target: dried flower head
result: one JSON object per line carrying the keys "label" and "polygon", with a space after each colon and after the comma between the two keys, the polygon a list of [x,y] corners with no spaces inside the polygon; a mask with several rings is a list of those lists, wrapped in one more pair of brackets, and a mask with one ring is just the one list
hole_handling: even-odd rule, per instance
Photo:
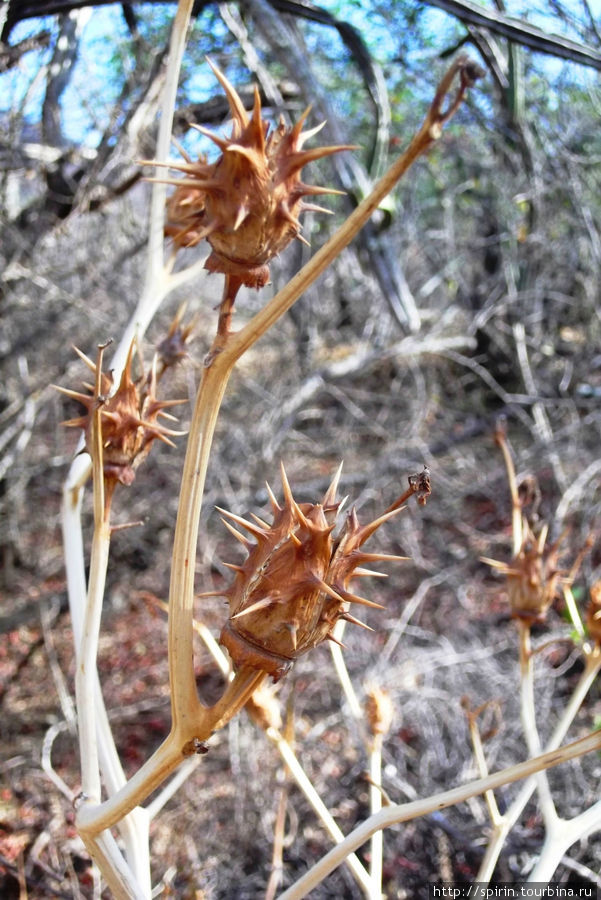
{"label": "dried flower head", "polygon": [[587,611],[586,624],[588,635],[597,645],[601,646],[601,581],[597,581],[592,586],[590,590],[590,597]]}
{"label": "dried flower head", "polygon": [[[135,477],[135,470],[147,456],[153,441],[158,439],[174,447],[170,437],[181,433],[167,428],[158,422],[159,417],[172,418],[164,409],[185,401],[179,400],[157,400],[156,356],[150,370],[146,375],[143,370],[136,380],[132,374],[133,357],[138,345],[133,340],[119,384],[115,390],[112,373],[100,373],[101,394],[97,397],[94,384],[85,383],[88,394],[75,391],[57,386],[58,390],[81,403],[87,410],[86,414],[64,422],[66,426],[82,428],[85,433],[87,451],[93,453],[92,436],[93,411],[101,406],[100,417],[102,432],[103,471],[106,483],[130,485]],[[97,378],[97,365],[78,349],[74,348],[77,353]]]}
{"label": "dried flower head", "polygon": [[268,262],[282,251],[293,238],[300,237],[299,215],[305,210],[328,211],[302,200],[308,196],[341,192],[302,183],[299,172],[307,163],[351,147],[333,146],[303,150],[304,145],[322,126],[303,132],[302,128],[309,111],[289,130],[282,119],[276,129],[270,132],[269,124],[263,119],[259,94],[256,88],[252,115],[247,113],[239,96],[225,76],[209,62],[227,97],[233,121],[231,137],[223,138],[200,126],[193,126],[217,145],[222,154],[211,164],[203,157],[194,162],[189,159],[182,163],[171,162],[166,165],[184,174],[182,178],[164,180],[177,186],[168,202],[166,232],[177,248],[194,246],[206,237],[213,250],[206,264],[207,270],[236,276],[247,286],[260,287],[267,283],[269,277]]}
{"label": "dried flower head", "polygon": [[556,595],[563,573],[558,567],[559,549],[561,538],[545,550],[548,526],[544,526],[537,540],[528,524],[524,519],[522,524],[523,540],[519,552],[508,564],[485,557],[480,558],[485,562],[505,575],[507,579],[507,588],[512,616],[528,623],[542,622]]}
{"label": "dried flower head", "polygon": [[182,324],[186,309],[185,301],[179,307],[170,325],[166,336],[157,344],[157,352],[163,372],[167,369],[177,364],[188,357],[188,347],[192,339],[195,323],[193,319],[186,324]]}
{"label": "dried flower head", "polygon": [[375,685],[371,685],[367,690],[365,708],[368,725],[372,736],[387,734],[391,727],[394,716],[394,707],[390,696],[387,692]]}
{"label": "dried flower head", "polygon": [[[336,474],[321,503],[296,503],[282,466],[284,502],[281,506],[268,487],[273,516],[271,525],[253,514],[253,522],[223,510],[224,524],[249,553],[243,565],[229,565],[237,574],[231,586],[223,592],[209,592],[209,595],[226,596],[231,614],[222,630],[220,639],[236,666],[246,665],[264,671],[277,680],[284,675],[298,657],[326,639],[337,641],[332,632],[338,619],[366,627],[349,612],[353,605],[381,608],[379,604],[358,595],[349,586],[358,577],[382,574],[363,567],[366,563],[405,558],[363,551],[362,546],[378,527],[400,512],[402,502],[413,493],[429,491],[429,479],[411,484],[408,491],[384,515],[362,526],[353,508],[346,517],[339,536],[333,537],[341,507],[336,495],[341,469]],[[255,539],[255,545],[238,529],[243,529]]]}

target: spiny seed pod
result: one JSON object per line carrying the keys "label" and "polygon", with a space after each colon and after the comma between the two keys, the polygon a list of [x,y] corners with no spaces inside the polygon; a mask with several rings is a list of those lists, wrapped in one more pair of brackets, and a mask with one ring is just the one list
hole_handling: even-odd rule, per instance
{"label": "spiny seed pod", "polygon": [[586,626],[589,637],[598,645],[601,646],[601,581],[597,581],[590,589],[590,597],[587,612]]}
{"label": "spiny seed pod", "polygon": [[302,199],[307,196],[342,192],[306,184],[301,181],[300,171],[307,163],[352,147],[332,146],[303,150],[303,146],[322,126],[303,132],[302,127],[310,110],[305,112],[298,123],[288,130],[283,121],[270,133],[268,123],[262,119],[259,93],[256,88],[252,115],[247,113],[238,94],[224,75],[209,61],[210,65],[226,94],[233,121],[231,138],[220,137],[200,126],[193,126],[217,145],[222,152],[215,162],[209,164],[204,157],[193,163],[188,157],[184,163],[170,162],[167,166],[182,173],[184,178],[163,180],[177,186],[168,202],[166,233],[178,248],[194,246],[206,237],[213,250],[206,263],[207,270],[237,276],[243,285],[259,288],[269,280],[268,262],[296,236],[301,240],[299,215],[306,210],[329,212]]}
{"label": "spiny seed pod", "polygon": [[[82,428],[85,432],[86,448],[92,455],[93,450],[92,431],[93,411],[101,404],[101,418],[104,478],[107,483],[130,485],[135,477],[135,470],[147,456],[153,441],[158,439],[169,445],[175,446],[168,436],[182,434],[169,429],[157,422],[158,417],[172,418],[164,409],[186,401],[178,400],[159,401],[156,396],[156,356],[150,371],[147,375],[143,372],[136,380],[132,376],[132,364],[136,344],[134,340],[131,345],[118,387],[113,391],[113,374],[102,373],[100,377],[101,397],[96,397],[94,385],[88,384],[84,385],[90,393],[86,394],[57,386],[60,392],[76,400],[86,408],[87,414],[64,422],[65,426]],[[76,352],[96,377],[97,365],[75,347]]]}
{"label": "spiny seed pod", "polygon": [[[262,670],[277,680],[285,674],[297,658],[326,639],[337,641],[331,632],[339,618],[368,628],[350,613],[351,604],[382,608],[379,604],[358,595],[349,589],[350,583],[356,577],[382,574],[363,568],[364,563],[405,558],[365,552],[360,548],[379,526],[399,512],[398,508],[392,509],[369,524],[361,526],[353,509],[346,518],[340,536],[335,540],[332,535],[342,503],[335,498],[341,469],[336,474],[321,503],[297,503],[292,494],[283,466],[281,472],[285,505],[280,505],[268,487],[274,517],[271,525],[253,514],[254,523],[222,509],[224,524],[249,553],[243,566],[229,565],[237,574],[231,586],[223,592],[211,592],[207,595],[225,596],[229,603],[230,615],[219,637],[237,667],[244,665]],[[238,528],[242,528],[256,540],[254,545]]]}
{"label": "spiny seed pod", "polygon": [[558,561],[560,540],[556,542],[544,553],[548,527],[543,528],[537,541],[525,519],[523,525],[524,538],[519,552],[509,564],[484,557],[480,559],[506,575],[508,595],[512,616],[530,624],[544,621],[547,612],[556,596],[562,573],[558,568]]}

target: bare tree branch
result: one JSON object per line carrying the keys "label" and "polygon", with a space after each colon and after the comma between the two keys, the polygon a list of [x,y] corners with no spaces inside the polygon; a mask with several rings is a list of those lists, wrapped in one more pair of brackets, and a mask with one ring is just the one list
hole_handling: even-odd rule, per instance
{"label": "bare tree branch", "polygon": [[568,38],[550,34],[528,23],[482,7],[466,0],[425,0],[428,4],[444,10],[469,25],[487,28],[491,31],[508,39],[536,51],[551,55],[597,69],[601,71],[601,52],[591,47]]}

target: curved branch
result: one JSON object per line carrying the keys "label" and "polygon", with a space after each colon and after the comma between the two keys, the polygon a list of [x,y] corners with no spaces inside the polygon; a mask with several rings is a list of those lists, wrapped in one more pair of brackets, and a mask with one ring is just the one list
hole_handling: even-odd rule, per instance
{"label": "curved branch", "polygon": [[486,28],[490,31],[533,50],[601,70],[601,52],[581,42],[557,35],[547,33],[541,29],[528,23],[482,7],[467,0],[426,0],[427,4],[434,6],[456,17],[466,24]]}

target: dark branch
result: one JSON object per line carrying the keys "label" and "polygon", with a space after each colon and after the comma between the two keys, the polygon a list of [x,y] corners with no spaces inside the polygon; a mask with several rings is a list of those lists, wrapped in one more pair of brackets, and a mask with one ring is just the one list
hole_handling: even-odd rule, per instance
{"label": "dark branch", "polygon": [[556,35],[551,35],[530,24],[491,10],[487,10],[467,0],[426,0],[428,5],[432,5],[445,11],[469,25],[487,28],[492,32],[531,49],[540,52],[601,70],[601,53],[590,46]]}

